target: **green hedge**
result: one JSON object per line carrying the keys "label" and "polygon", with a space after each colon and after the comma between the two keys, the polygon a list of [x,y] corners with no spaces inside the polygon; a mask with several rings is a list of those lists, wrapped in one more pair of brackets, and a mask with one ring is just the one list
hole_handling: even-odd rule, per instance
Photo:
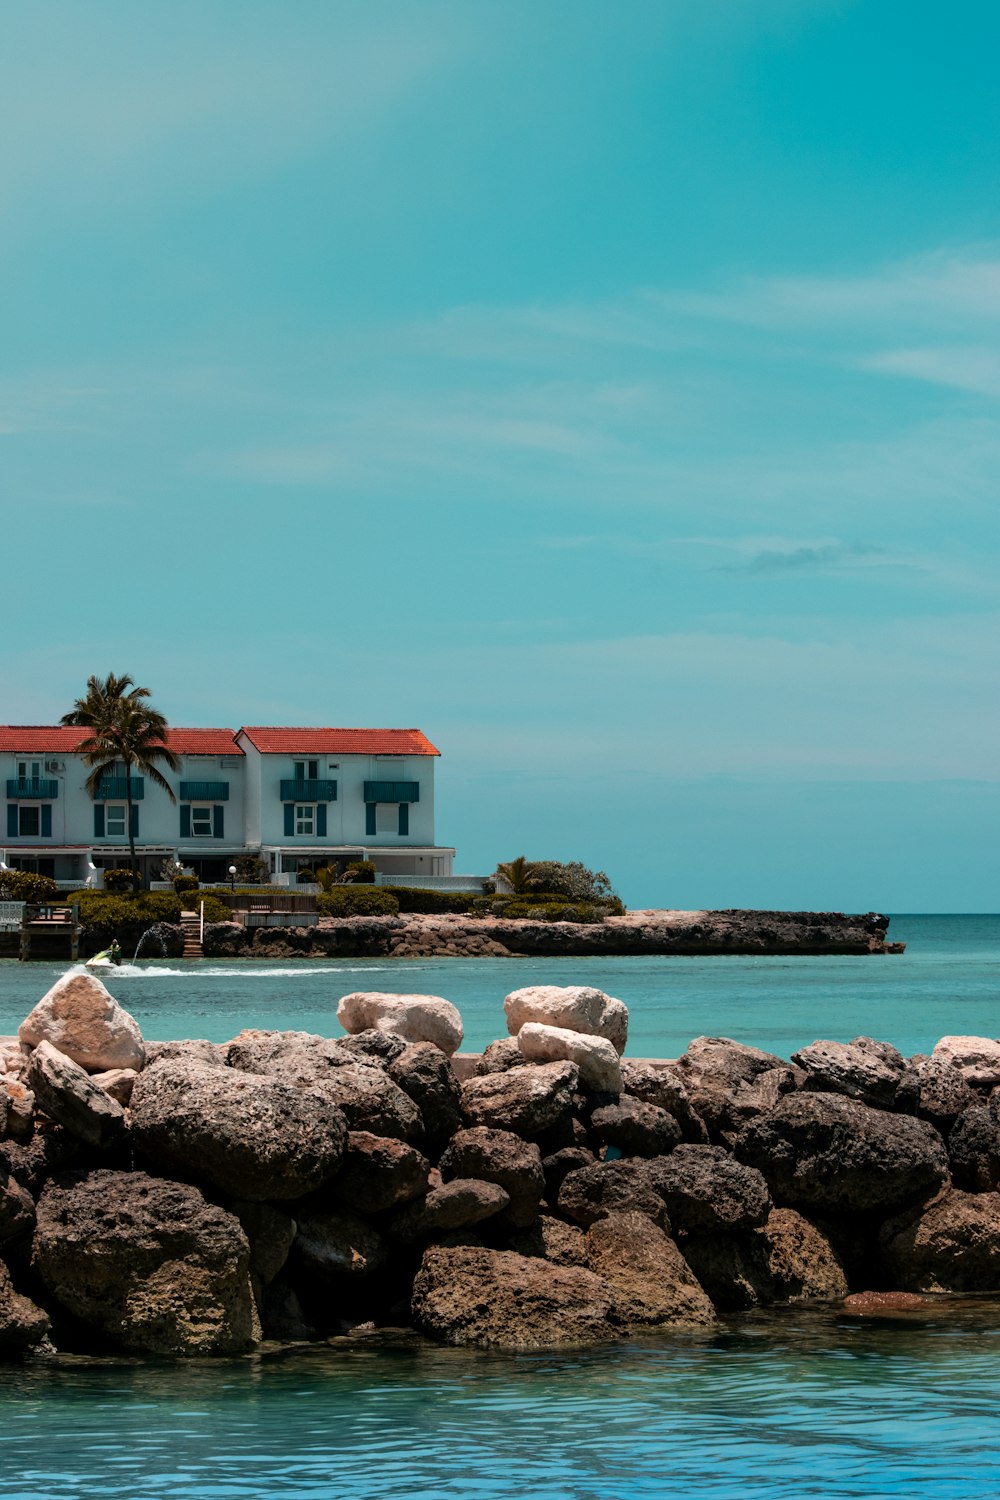
{"label": "green hedge", "polygon": [[445,913],[468,914],[473,911],[473,902],[477,899],[475,893],[392,886],[379,888],[390,891],[396,897],[400,911],[427,914]]}
{"label": "green hedge", "polygon": [[348,885],[333,888],[328,892],[321,892],[316,897],[317,910],[322,915],[338,917],[361,915],[396,915],[401,907],[394,892],[372,885]]}
{"label": "green hedge", "polygon": [[[133,896],[97,891],[82,890],[74,893],[66,898],[68,902],[78,904],[81,922],[90,930],[109,934],[121,927],[148,926],[158,922],[178,924],[186,902],[176,893],[160,892],[143,892]],[[205,903],[205,922],[223,922],[232,920],[232,913],[226,904],[206,894],[203,898]]]}
{"label": "green hedge", "polygon": [[29,871],[7,869],[0,872],[0,900],[43,904],[56,898],[58,889],[55,881],[49,877],[39,875]]}
{"label": "green hedge", "polygon": [[174,878],[172,883],[176,894],[183,895],[198,890],[199,886],[199,878],[193,875],[182,875]]}

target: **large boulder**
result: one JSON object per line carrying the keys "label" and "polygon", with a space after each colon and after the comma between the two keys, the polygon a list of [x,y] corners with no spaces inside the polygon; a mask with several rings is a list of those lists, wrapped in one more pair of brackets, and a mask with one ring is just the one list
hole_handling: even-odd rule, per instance
{"label": "large boulder", "polygon": [[613,1287],[619,1317],[624,1325],[632,1328],[704,1325],[714,1320],[714,1308],[674,1242],[646,1215],[635,1211],[610,1214],[594,1222],[586,1232],[586,1251],[590,1267]]}
{"label": "large boulder", "polygon": [[49,1331],[50,1323],[48,1315],[28,1298],[18,1293],[15,1288],[6,1265],[0,1261],[0,1355],[19,1354],[40,1343]]}
{"label": "large boulder", "polygon": [[852,1212],[892,1209],[936,1190],[948,1177],[947,1155],[941,1135],[928,1122],[881,1111],[838,1095],[801,1092],[781,1099],[771,1114],[757,1117],[744,1127],[734,1143],[737,1159],[763,1172],[776,1202],[788,1206]]}
{"label": "large boulder", "polygon": [[517,1038],[508,1036],[490,1043],[481,1054],[475,1068],[476,1075],[481,1076],[491,1073],[506,1072],[512,1068],[527,1065],[529,1060],[521,1051],[518,1045]]}
{"label": "large boulder", "polygon": [[626,1156],[657,1157],[671,1152],[681,1139],[681,1127],[673,1115],[654,1104],[649,1104],[626,1094],[621,1094],[615,1102],[601,1105],[590,1113],[591,1130],[599,1143],[617,1148]]}
{"label": "large boulder", "polygon": [[934,1058],[950,1060],[961,1070],[967,1082],[972,1086],[990,1088],[1000,1084],[1000,1040],[974,1036],[946,1036],[938,1041],[931,1054]]}
{"label": "large boulder", "polygon": [[530,1062],[570,1061],[579,1068],[581,1086],[591,1091],[618,1095],[622,1089],[622,1080],[618,1054],[610,1041],[603,1037],[587,1035],[565,1028],[527,1021],[517,1033],[518,1049]]}
{"label": "large boulder", "polygon": [[250,1246],[236,1218],[205,1199],[196,1187],[133,1173],[100,1170],[53,1179],[39,1199],[32,1265],[50,1294],[64,1310],[115,1345],[134,1352],[179,1355],[236,1353],[251,1348],[259,1335],[249,1276]]}
{"label": "large boulder", "polygon": [[10,1174],[0,1167],[0,1246],[25,1238],[33,1232],[35,1220],[35,1205],[31,1194]]}
{"label": "large boulder", "polygon": [[397,1139],[377,1136],[369,1132],[350,1131],[348,1135],[342,1167],[332,1186],[332,1196],[363,1214],[379,1213],[398,1206],[426,1193],[429,1169],[428,1160],[413,1147]]}
{"label": "large boulder", "polygon": [[979,1103],[963,1111],[956,1120],[947,1138],[948,1155],[955,1185],[973,1192],[990,1192],[1000,1187],[1000,1101],[991,1096],[989,1103]]}
{"label": "large boulder", "polygon": [[429,1150],[436,1154],[461,1125],[461,1088],[448,1058],[434,1043],[418,1042],[402,1047],[386,1068],[389,1078],[408,1096],[418,1109],[423,1123],[425,1140]]}
{"label": "large boulder", "polygon": [[456,1132],[440,1161],[440,1171],[445,1182],[458,1178],[472,1178],[497,1183],[508,1193],[510,1201],[504,1220],[513,1228],[523,1228],[534,1222],[545,1187],[541,1155],[537,1145],[507,1131],[477,1127]]}
{"label": "large boulder", "polygon": [[716,1233],[757,1227],[766,1221],[772,1205],[767,1183],[761,1172],[736,1160],[721,1147],[685,1144],[677,1147],[670,1155],[649,1164],[650,1178],[663,1199],[674,1230],[692,1233]]}
{"label": "large boulder", "polygon": [[383,1269],[387,1261],[388,1251],[382,1235],[364,1217],[347,1208],[336,1212],[315,1214],[300,1220],[293,1248],[294,1259],[306,1271],[321,1278],[352,1281],[367,1279]]}
{"label": "large boulder", "polygon": [[622,1002],[594,988],[582,986],[543,986],[524,987],[511,993],[505,998],[504,1007],[509,1034],[516,1037],[526,1023],[535,1023],[608,1039],[620,1056],[624,1052],[627,1039],[628,1011]]}
{"label": "large boulder", "polygon": [[462,1112],[471,1124],[512,1131],[528,1139],[537,1139],[573,1110],[573,1095],[579,1085],[579,1071],[574,1064],[567,1062],[552,1062],[471,1078],[462,1085]]}
{"label": "large boulder", "polygon": [[669,1234],[670,1227],[665,1204],[651,1178],[648,1162],[643,1159],[634,1158],[618,1161],[603,1161],[571,1172],[565,1176],[559,1189],[557,1203],[559,1213],[574,1222],[586,1227],[609,1214],[635,1211],[644,1214]]}
{"label": "large boulder", "polygon": [[161,1168],[206,1182],[237,1197],[251,1200],[292,1199],[317,1189],[332,1178],[341,1164],[347,1132],[345,1117],[322,1088],[296,1087],[283,1079],[177,1060],[159,1062],[141,1074],[133,1091],[131,1113],[133,1135],[138,1149]]}
{"label": "large boulder", "polygon": [[898,1288],[919,1292],[965,1292],[994,1293],[1000,1290],[1000,1192],[970,1194],[954,1189],[930,1204],[885,1222],[881,1231],[882,1254]]}
{"label": "large boulder", "polygon": [[677,1065],[664,1063],[654,1064],[647,1061],[622,1058],[621,1067],[624,1092],[647,1104],[653,1105],[665,1111],[677,1120],[684,1140],[693,1143],[708,1143],[708,1134],[704,1123],[693,1107],[686,1088],[680,1077]]}
{"label": "large boulder", "polygon": [[127,1126],[123,1107],[81,1067],[45,1040],[34,1048],[28,1071],[28,1082],[39,1108],[85,1144],[99,1148],[110,1146],[124,1135]]}
{"label": "large boulder", "polygon": [[844,1267],[831,1242],[819,1227],[793,1209],[777,1208],[771,1211],[764,1226],[757,1232],[763,1251],[773,1299],[782,1302],[833,1301],[844,1297],[849,1289]]}
{"label": "large boulder", "polygon": [[395,1215],[389,1227],[393,1237],[403,1243],[409,1243],[469,1229],[502,1213],[510,1204],[509,1194],[499,1183],[468,1178],[455,1178],[409,1204]]}
{"label": "large boulder", "polygon": [[834,1041],[816,1041],[792,1054],[792,1061],[806,1072],[805,1088],[842,1094],[873,1107],[892,1108],[905,1065],[902,1055],[895,1049],[866,1037],[860,1037],[847,1044]]}
{"label": "large boulder", "polygon": [[581,1345],[608,1340],[622,1335],[614,1290],[606,1280],[585,1268],[555,1265],[544,1259],[482,1248],[432,1246],[425,1253],[413,1287],[412,1316],[418,1330],[445,1344],[518,1349]]}
{"label": "large boulder", "polygon": [[450,1056],[460,1047],[463,1036],[461,1016],[455,1006],[442,997],[427,995],[389,994],[378,992],[354,992],[341,998],[337,1008],[337,1017],[346,1032],[355,1033],[371,1028],[388,1032],[400,1037],[406,1042],[431,1042]]}
{"label": "large boulder", "polygon": [[897,1089],[895,1101],[896,1109],[928,1120],[944,1133],[949,1129],[963,1111],[982,1102],[982,1096],[968,1081],[963,1071],[951,1056],[936,1057],[917,1054],[909,1059]]}
{"label": "large boulder", "polygon": [[19,1026],[18,1037],[24,1045],[33,1048],[46,1040],[88,1072],[99,1072],[114,1068],[142,1069],[145,1061],[145,1050],[138,1024],[116,1001],[100,980],[85,971],[72,970],[60,977]]}
{"label": "large boulder", "polygon": [[699,1037],[693,1040],[684,1054],[677,1059],[677,1072],[693,1108],[715,1139],[729,1142],[748,1121],[772,1110],[783,1095],[795,1089],[799,1074],[780,1058],[764,1051],[726,1038]]}

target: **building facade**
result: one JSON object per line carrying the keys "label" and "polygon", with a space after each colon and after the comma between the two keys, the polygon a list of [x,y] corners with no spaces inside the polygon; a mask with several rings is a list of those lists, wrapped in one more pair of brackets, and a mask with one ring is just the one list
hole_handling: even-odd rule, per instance
{"label": "building facade", "polygon": [[[170,860],[194,872],[204,882],[229,880],[229,868],[239,856],[260,855],[277,884],[295,884],[301,869],[368,859],[384,874],[417,879],[451,875],[455,849],[434,843],[434,765],[439,753],[418,729],[244,727],[240,729],[170,728],[166,743],[179,760],[179,773],[158,764],[176,800],[146,777],[133,774],[132,830],[143,880],[157,879]],[[101,885],[105,869],[129,865],[128,819],[124,767],[103,777],[94,797],[85,790],[89,770],[79,749],[87,730],[61,726],[0,726],[0,786],[6,786],[6,826],[0,825],[0,859],[9,866],[52,876],[63,886]]]}

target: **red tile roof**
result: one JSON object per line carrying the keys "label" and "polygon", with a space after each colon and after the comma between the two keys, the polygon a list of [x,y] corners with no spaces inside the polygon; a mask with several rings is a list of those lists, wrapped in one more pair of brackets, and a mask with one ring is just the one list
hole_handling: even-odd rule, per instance
{"label": "red tile roof", "polygon": [[[72,754],[89,733],[86,729],[76,726],[0,726],[0,752],[32,754]],[[232,729],[194,728],[169,728],[167,738],[168,747],[178,754],[241,755],[245,752],[236,743]]]}
{"label": "red tile roof", "polygon": [[337,755],[360,754],[407,756],[436,756],[440,753],[419,729],[360,729],[356,728],[244,726],[240,731],[259,752],[266,753]]}

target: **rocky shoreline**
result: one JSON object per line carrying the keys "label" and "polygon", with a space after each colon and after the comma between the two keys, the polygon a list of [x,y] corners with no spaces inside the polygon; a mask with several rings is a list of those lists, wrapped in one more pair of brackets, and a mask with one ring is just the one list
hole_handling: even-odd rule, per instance
{"label": "rocky shoreline", "polygon": [[224,1045],[195,1040],[149,1043],[95,977],[75,971],[61,978],[0,1051],[0,1351],[8,1357],[60,1351],[184,1356],[249,1352],[267,1341],[318,1341],[359,1327],[406,1326],[445,1344],[518,1349],[621,1339],[638,1333],[709,1326],[721,1313],[777,1304],[825,1300],[858,1315],[914,1306],[930,1294],[1000,1291],[1000,1041],[945,1037],[930,1056],[904,1057],[883,1041],[815,1042],[788,1061],[726,1039],[698,1037],[676,1061],[627,1059],[628,1011],[620,1001],[584,987],[515,990],[503,1003],[508,1034],[479,1056],[460,1054],[461,1016],[444,998],[360,993],[342,998],[337,1014],[345,1033],[333,1039],[296,1032],[245,1031]]}
{"label": "rocky shoreline", "polygon": [[[591,924],[464,916],[403,913],[396,917],[323,918],[317,926],[293,928],[247,927],[233,923],[211,924],[205,928],[204,953],[212,957],[403,957],[614,956],[781,954],[871,954],[901,952],[904,945],[887,942],[888,918],[878,913],[860,914],[733,910],[716,911],[641,910]],[[181,953],[180,928],[170,930],[166,954]]]}

